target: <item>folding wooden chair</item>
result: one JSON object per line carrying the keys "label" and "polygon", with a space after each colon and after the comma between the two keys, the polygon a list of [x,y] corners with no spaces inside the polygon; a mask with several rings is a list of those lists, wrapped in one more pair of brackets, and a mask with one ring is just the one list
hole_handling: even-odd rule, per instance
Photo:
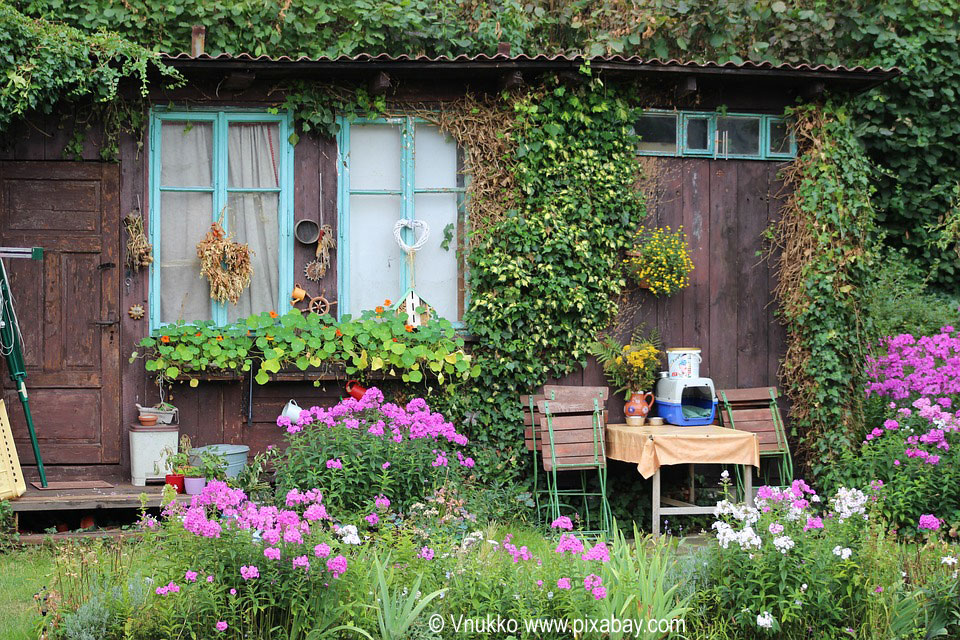
{"label": "folding wooden chair", "polygon": [[[605,423],[604,402],[609,392],[606,387],[584,388],[544,388],[546,398],[537,402],[537,408],[541,414],[542,465],[547,476],[550,518],[557,519],[561,514],[562,499],[575,497],[582,501],[587,533],[609,535],[612,529],[612,515],[606,493]],[[580,471],[580,488],[560,489],[557,471]],[[599,528],[591,528],[590,498],[599,498]],[[598,471],[599,491],[587,491],[586,471]]]}
{"label": "folding wooden chair", "polygon": [[[548,439],[547,431],[542,422],[543,415],[537,405],[543,400],[590,401],[594,398],[598,399],[601,407],[605,406],[610,390],[606,387],[588,387],[561,385],[544,385],[536,394],[520,395],[520,402],[524,417],[524,438],[526,450],[530,451],[533,464],[533,496],[538,516],[542,521],[544,508],[549,507],[550,485],[550,478],[548,474],[541,473],[544,467],[543,454],[544,441]],[[605,425],[607,417],[607,413],[605,409],[602,416]],[[540,504],[543,496],[547,496],[547,504]]]}
{"label": "folding wooden chair", "polygon": [[[761,460],[760,484],[783,487],[790,485],[793,480],[793,466],[784,426],[777,401],[778,393],[775,387],[751,388],[723,390],[719,392],[722,418],[726,427],[751,432],[757,435]],[[765,459],[773,461],[778,475],[779,483],[773,484],[769,473],[765,474],[762,464]],[[737,473],[738,488],[742,491],[743,485],[738,466]]]}

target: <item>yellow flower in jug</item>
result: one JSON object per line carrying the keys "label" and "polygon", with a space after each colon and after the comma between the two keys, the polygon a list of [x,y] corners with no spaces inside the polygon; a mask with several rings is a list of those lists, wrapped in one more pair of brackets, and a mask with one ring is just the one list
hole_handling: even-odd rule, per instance
{"label": "yellow flower in jug", "polygon": [[615,339],[609,336],[602,336],[590,346],[590,351],[600,362],[609,381],[618,387],[617,391],[652,391],[660,365],[661,351],[658,346],[659,338],[655,334],[649,338],[643,337],[638,329],[629,343],[622,345]]}

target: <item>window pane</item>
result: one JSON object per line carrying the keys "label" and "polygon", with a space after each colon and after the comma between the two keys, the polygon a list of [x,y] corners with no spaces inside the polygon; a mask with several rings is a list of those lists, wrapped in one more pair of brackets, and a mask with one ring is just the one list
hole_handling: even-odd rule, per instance
{"label": "window pane", "polygon": [[363,310],[373,309],[388,298],[395,302],[398,296],[403,294],[401,276],[405,255],[394,240],[393,232],[394,224],[401,216],[401,196],[354,195],[350,197],[349,230],[350,235],[349,244],[350,307],[340,311],[357,316]]}
{"label": "window pane", "polygon": [[723,155],[759,155],[760,118],[717,117],[717,126],[720,137],[723,142],[724,148],[718,151]]}
{"label": "window pane", "polygon": [[242,293],[237,305],[226,303],[228,322],[257,313],[278,309],[279,263],[278,249],[279,245],[278,193],[230,193],[228,198],[227,231],[238,242],[247,244],[252,251],[253,274],[250,286]]}
{"label": "window pane", "polygon": [[774,154],[789,154],[791,150],[789,131],[786,122],[780,119],[769,120],[769,147],[768,152]]}
{"label": "window pane", "polygon": [[352,125],[350,129],[350,188],[355,190],[362,189],[380,189],[401,190],[401,152],[400,127],[390,125]]}
{"label": "window pane", "polygon": [[279,137],[279,123],[233,123],[228,126],[228,183],[230,188],[279,188],[279,155],[281,148]]}
{"label": "window pane", "polygon": [[212,124],[208,122],[184,121],[178,122],[166,121],[161,123],[161,186],[188,187],[211,187],[212,165]]}
{"label": "window pane", "polygon": [[676,115],[643,115],[637,123],[636,132],[640,137],[639,150],[644,151],[675,153],[677,149]]}
{"label": "window pane", "polygon": [[208,282],[200,274],[200,264],[196,254],[196,244],[201,241],[210,226],[212,218],[212,195],[208,193],[186,192],[165,192],[161,194],[160,212],[161,240],[156,247],[156,261],[160,271],[160,301],[159,318],[163,322],[211,320],[211,305]]}
{"label": "window pane", "polygon": [[[432,306],[440,316],[452,321],[459,321],[458,264],[457,256],[458,242],[458,227],[457,194],[416,194],[415,199],[415,214],[417,219],[426,221],[430,229],[430,235],[427,243],[415,256],[415,288],[422,298]],[[447,249],[441,247],[449,224],[452,235]]]}
{"label": "window pane", "polygon": [[438,127],[430,125],[416,125],[415,132],[415,188],[419,189],[430,188],[453,188],[457,186],[457,145],[454,139],[443,134]]}
{"label": "window pane", "polygon": [[691,118],[686,120],[686,148],[690,150],[696,150],[705,151],[709,149],[709,120],[706,118]]}

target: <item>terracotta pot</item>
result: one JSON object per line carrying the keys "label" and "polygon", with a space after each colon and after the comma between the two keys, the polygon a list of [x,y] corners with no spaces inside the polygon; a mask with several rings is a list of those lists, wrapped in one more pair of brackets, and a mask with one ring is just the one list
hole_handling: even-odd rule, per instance
{"label": "terracotta pot", "polygon": [[642,426],[654,402],[654,394],[650,392],[641,392],[635,391],[630,393],[630,399],[624,404],[624,412],[628,426]]}
{"label": "terracotta pot", "polygon": [[174,487],[177,491],[177,493],[185,493],[185,487],[184,482],[185,478],[183,474],[166,474],[165,477],[165,483],[170,485]]}
{"label": "terracotta pot", "polygon": [[186,477],[184,480],[184,487],[187,495],[199,495],[206,485],[207,481],[205,477]]}
{"label": "terracotta pot", "polygon": [[158,421],[158,416],[150,414],[140,414],[138,418],[141,425],[144,426],[155,426]]}
{"label": "terracotta pot", "polygon": [[346,392],[352,397],[357,400],[361,400],[367,389],[359,385],[358,381],[354,380],[351,380],[346,383]]}

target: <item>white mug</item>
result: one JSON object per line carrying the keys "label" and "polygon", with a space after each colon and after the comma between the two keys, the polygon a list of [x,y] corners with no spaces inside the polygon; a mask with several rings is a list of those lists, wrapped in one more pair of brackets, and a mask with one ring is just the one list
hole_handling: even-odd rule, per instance
{"label": "white mug", "polygon": [[289,419],[293,423],[297,422],[303,409],[298,404],[296,401],[291,399],[283,408],[281,415]]}

